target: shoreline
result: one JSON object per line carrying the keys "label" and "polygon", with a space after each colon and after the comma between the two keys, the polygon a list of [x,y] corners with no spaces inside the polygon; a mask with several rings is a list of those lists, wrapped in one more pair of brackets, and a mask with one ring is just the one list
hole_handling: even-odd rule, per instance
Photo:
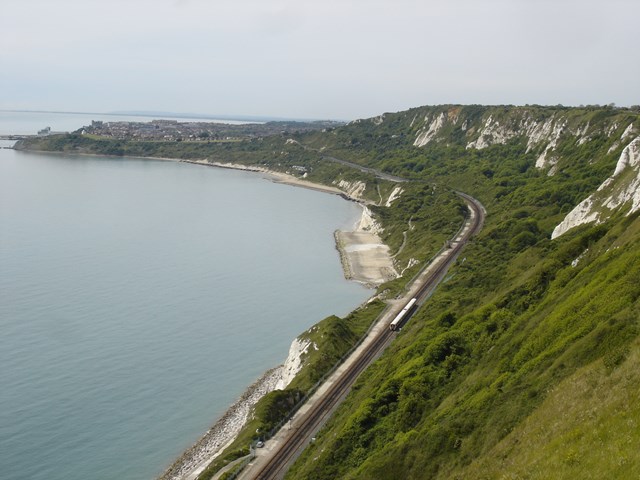
{"label": "shoreline", "polygon": [[348,200],[362,203],[357,199],[351,197],[345,192],[336,187],[334,187],[301,179],[290,174],[257,166],[253,166],[235,163],[215,162],[210,162],[206,160],[185,160],[154,157],[140,157],[143,158],[153,158],[166,161],[178,161],[178,162],[241,171],[265,174],[275,183],[299,187],[340,196]]}
{"label": "shoreline", "polygon": [[[345,233],[337,229],[334,233],[335,245],[339,255],[345,279],[363,284],[366,288],[374,288],[384,281],[399,276],[388,253],[389,247],[383,244],[377,233],[381,231],[380,225],[373,219],[370,211],[364,202],[352,197],[338,188],[307,181],[285,173],[271,170],[262,167],[231,163],[173,159],[156,157],[139,157],[146,159],[177,162],[258,173],[266,176],[274,182],[341,196],[345,200],[357,202],[362,208],[362,214],[353,231]],[[157,480],[195,480],[226,448],[232,444],[243,427],[252,409],[262,396],[274,390],[283,388],[282,378],[287,375],[288,367],[292,362],[301,368],[299,357],[292,354],[299,339],[295,338],[285,364],[270,369],[247,389],[239,399],[227,409],[223,415],[214,424],[197,442],[174,461]],[[362,270],[362,257],[359,263],[351,259],[350,249],[358,250],[358,239],[349,235],[365,235],[367,243],[359,245],[366,251],[376,250],[379,258],[381,248],[391,264],[392,273],[373,278]],[[288,373],[291,378],[297,371]],[[376,258],[369,256],[369,260]]]}
{"label": "shoreline", "polygon": [[[334,234],[335,245],[339,255],[345,279],[359,283],[368,288],[375,288],[381,284],[401,276],[395,266],[388,247],[382,240],[379,235],[383,230],[373,217],[367,205],[366,201],[355,198],[339,188],[308,181],[289,174],[272,170],[262,167],[232,163],[216,162],[210,162],[206,160],[179,160],[179,162],[258,173],[269,176],[273,182],[341,196],[343,199],[358,203],[363,210],[360,219],[352,231],[335,230]],[[171,160],[173,159],[157,158],[159,160]]]}
{"label": "shoreline", "polygon": [[129,155],[125,156],[101,154],[77,152],[64,152],[27,149],[28,150],[18,149],[11,147],[2,147],[20,152],[37,153],[60,155],[82,156],[125,159],[150,160],[192,164],[196,165],[242,171],[247,172],[264,174],[265,178],[269,178],[275,183],[299,187],[339,196],[348,201],[353,201],[365,207],[366,201],[353,197],[341,189],[323,184],[301,179],[290,174],[262,167],[235,163],[217,162],[210,162],[206,159],[200,160],[193,160],[165,157]]}
{"label": "shoreline", "polygon": [[[284,364],[271,368],[249,386],[238,398],[192,446],[187,449],[179,456],[156,478],[160,480],[194,480],[218,457],[233,443],[244,426],[256,403],[265,395],[273,390],[285,388],[302,366],[300,356],[304,354],[308,345],[301,344],[297,337],[292,342],[290,352]],[[340,196],[346,200],[355,202],[362,207],[362,215],[351,232],[334,231],[335,246],[338,251],[345,278],[362,284],[368,288],[376,288],[376,279],[363,279],[361,270],[348,276],[347,272],[353,272],[348,250],[359,243],[356,239],[343,240],[344,235],[356,234],[374,235],[378,239],[372,241],[378,246],[383,246],[388,250],[377,235],[381,228],[372,217],[365,201],[355,198],[339,188],[308,181],[283,172],[276,171],[258,166],[252,166],[234,163],[212,162],[205,160],[189,160],[160,157],[130,156],[118,156],[71,152],[53,152],[28,150],[28,152],[38,153],[89,156],[96,157],[167,161],[258,173],[275,183],[299,187]],[[372,245],[371,237],[367,237],[369,243],[360,245],[363,248]]]}
{"label": "shoreline", "polygon": [[255,404],[266,394],[273,391],[282,377],[283,366],[281,365],[268,370],[252,384],[243,393],[207,431],[200,439],[189,448],[168,467],[158,480],[196,479],[207,467],[217,457],[229,446],[233,443],[244,426]]}
{"label": "shoreline", "polygon": [[[233,443],[244,426],[254,406],[263,396],[272,391],[286,388],[301,368],[301,358],[310,344],[301,343],[297,337],[292,341],[288,357],[284,363],[268,370],[261,377],[248,387],[245,391],[206,432],[200,439],[184,452],[159,476],[156,480],[196,480],[201,473]],[[336,241],[336,248],[340,256],[346,280],[359,282],[368,288],[375,288],[374,283],[363,281],[359,278],[346,278],[347,252],[343,254],[344,248],[339,247],[337,241],[341,232],[338,230],[334,233]],[[363,205],[362,215],[353,233],[363,232],[362,225],[370,225],[371,218],[367,208]],[[263,170],[258,173],[268,173]]]}

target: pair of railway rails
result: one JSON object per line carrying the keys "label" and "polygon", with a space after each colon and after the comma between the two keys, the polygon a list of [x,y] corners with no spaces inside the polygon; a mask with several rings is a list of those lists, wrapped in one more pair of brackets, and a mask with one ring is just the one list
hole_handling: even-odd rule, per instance
{"label": "pair of railway rails", "polygon": [[273,480],[282,478],[290,465],[309,441],[314,432],[318,430],[348,392],[359,376],[384,350],[404,324],[405,324],[444,277],[448,269],[453,263],[469,239],[481,229],[484,219],[484,209],[477,200],[461,192],[455,192],[467,202],[472,214],[454,240],[452,246],[444,256],[438,256],[435,261],[439,262],[422,282],[416,293],[389,325],[390,328],[381,329],[368,347],[358,356],[329,388],[304,415],[296,429],[292,431],[266,463],[254,476],[241,476],[241,478],[252,478],[256,480]]}

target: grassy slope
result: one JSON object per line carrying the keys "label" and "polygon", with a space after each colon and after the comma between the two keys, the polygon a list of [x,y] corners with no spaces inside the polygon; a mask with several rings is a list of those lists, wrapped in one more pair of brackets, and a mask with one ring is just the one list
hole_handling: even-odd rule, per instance
{"label": "grassy slope", "polygon": [[621,362],[612,372],[604,362],[596,361],[582,368],[552,389],[542,404],[511,433],[488,452],[470,465],[455,472],[455,477],[482,479],[499,478],[522,479],[578,478],[582,479],[623,478],[640,478],[640,464],[637,459],[640,448],[640,369],[640,343],[637,338],[629,347],[626,358],[621,357]]}
{"label": "grassy slope", "polygon": [[[498,463],[494,455],[503,440],[531,415],[545,415],[542,405],[550,391],[559,392],[584,368],[603,376],[623,360],[638,334],[640,282],[640,230],[637,219],[617,216],[604,226],[578,229],[551,243],[548,233],[570,208],[584,197],[612,172],[620,147],[607,154],[615,139],[594,133],[594,141],[581,145],[566,137],[559,144],[559,173],[552,177],[531,168],[537,151],[526,153],[522,141],[515,139],[504,146],[493,146],[481,151],[464,152],[454,145],[435,144],[420,151],[391,151],[380,161],[398,173],[406,163],[424,164],[423,174],[454,185],[481,198],[491,213],[484,232],[467,250],[448,281],[414,319],[383,359],[367,372],[332,421],[289,473],[289,478],[475,478],[485,470],[488,478],[502,478],[503,472],[526,477],[526,449],[511,452]],[[588,452],[581,452],[582,462],[576,462],[575,444],[552,444],[557,455],[546,463],[538,478],[560,478],[555,468],[561,458],[571,458],[577,474],[591,469],[592,478],[611,478],[610,462],[600,462]],[[601,430],[615,433],[615,418],[604,410],[592,413],[601,420]],[[626,468],[634,471],[640,463],[626,447]],[[594,441],[598,434],[585,429],[584,442]],[[574,419],[567,413],[564,429],[575,428]],[[593,409],[593,404],[575,405],[575,412]],[[520,470],[503,468],[506,461],[520,466]],[[616,118],[613,111],[591,115]],[[577,267],[571,267],[571,261],[584,254]],[[612,444],[620,443],[635,436],[612,439]],[[640,419],[632,416],[624,420],[633,425]],[[620,397],[631,393],[621,388]],[[519,442],[534,441],[520,437]]]}
{"label": "grassy slope", "polygon": [[[640,244],[637,219],[632,225],[628,220],[615,225],[601,238],[603,229],[592,229],[560,242],[544,263],[532,272],[525,268],[513,277],[513,286],[506,291],[499,291],[466,314],[460,303],[451,309],[450,294],[464,295],[464,287],[455,285],[455,277],[412,322],[380,362],[370,369],[324,432],[292,471],[288,478],[455,478],[475,478],[474,474],[493,466],[496,479],[506,471],[493,455],[493,448],[538,409],[552,388],[562,396],[562,381],[592,363],[614,369],[626,357],[630,344],[638,336],[640,279]],[[609,465],[595,462],[591,467],[596,478],[608,478]],[[558,457],[572,456],[574,445],[555,444]],[[554,462],[547,462],[547,470],[541,471],[540,478],[553,478]],[[586,254],[576,268],[569,264],[588,246],[592,254]],[[627,459],[632,468],[638,468],[638,459],[632,456]],[[476,470],[464,470],[471,461],[479,463]],[[575,411],[589,412],[586,405],[574,405]],[[507,457],[509,462],[520,463],[515,453]],[[567,416],[565,428],[576,428]],[[479,253],[476,248],[470,248],[466,255]],[[606,419],[606,411],[593,414]],[[637,422],[640,418],[631,416],[628,421]],[[586,464],[591,454],[583,452]],[[597,372],[604,375],[606,371],[602,366]],[[525,450],[520,450],[521,455],[531,455]]]}

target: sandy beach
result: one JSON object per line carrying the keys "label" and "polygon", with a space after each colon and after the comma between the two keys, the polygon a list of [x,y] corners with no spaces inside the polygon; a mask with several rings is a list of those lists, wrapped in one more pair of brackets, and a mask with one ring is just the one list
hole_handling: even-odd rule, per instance
{"label": "sandy beach", "polygon": [[356,281],[372,288],[398,277],[399,275],[395,268],[388,246],[384,244],[378,233],[382,232],[381,227],[376,223],[367,207],[363,205],[363,213],[360,221],[353,231],[335,231],[336,245],[339,251],[344,273],[347,279]]}

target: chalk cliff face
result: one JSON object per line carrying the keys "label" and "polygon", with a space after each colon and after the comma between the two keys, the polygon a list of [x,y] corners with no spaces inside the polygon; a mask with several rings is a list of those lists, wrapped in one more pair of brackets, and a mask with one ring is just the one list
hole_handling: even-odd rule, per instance
{"label": "chalk cliff face", "polygon": [[417,134],[417,137],[413,145],[419,147],[427,145],[437,134],[442,128],[445,122],[445,113],[441,113],[431,121],[429,121],[429,116],[425,116],[424,122],[429,124],[425,127]]}
{"label": "chalk cliff face", "polygon": [[554,230],[551,238],[556,238],[575,226],[587,223],[604,221],[612,210],[626,205],[630,205],[628,215],[640,209],[640,136],[638,136],[623,149],[612,176],[605,180],[596,191],[576,206]]}
{"label": "chalk cliff face", "polygon": [[[545,170],[550,176],[557,172],[557,164],[560,157],[558,150],[562,143],[570,142],[577,148],[599,139],[620,136],[610,147],[606,154],[611,154],[631,139],[635,131],[632,124],[614,115],[600,119],[587,109],[579,112],[575,109],[534,107],[491,107],[469,106],[422,107],[416,114],[413,110],[405,113],[411,120],[408,126],[415,147],[425,147],[434,143],[452,144],[462,142],[467,149],[481,150],[494,145],[503,145],[515,139],[526,142],[526,151],[537,154],[536,167]],[[370,120],[376,125],[381,124],[375,119]]]}
{"label": "chalk cliff face", "polygon": [[303,358],[311,345],[311,341],[305,339],[295,338],[291,344],[288,356],[284,364],[281,368],[280,377],[274,389],[282,390],[288,386],[303,366]]}
{"label": "chalk cliff face", "polygon": [[334,183],[337,187],[344,191],[350,197],[357,200],[364,200],[364,193],[366,189],[366,183],[362,181],[356,181],[350,182],[346,180],[341,180]]}
{"label": "chalk cliff face", "polygon": [[403,137],[414,147],[428,150],[432,148],[455,146],[471,150],[484,150],[496,145],[513,144],[535,161],[535,167],[550,176],[564,174],[579,162],[584,165],[602,165],[602,161],[609,164],[618,159],[614,172],[590,195],[579,203],[553,231],[552,238],[556,238],[575,226],[587,223],[604,221],[615,209],[626,208],[630,214],[640,209],[640,125],[636,111],[606,107],[591,107],[577,108],[528,106],[522,107],[506,106],[446,105],[420,108],[360,121],[361,127],[393,139]]}
{"label": "chalk cliff face", "polygon": [[394,188],[394,189],[389,196],[385,204],[386,207],[390,207],[394,201],[398,199],[403,192],[402,188],[398,186]]}
{"label": "chalk cliff face", "polygon": [[[502,123],[491,116],[481,125],[479,136],[467,144],[466,148],[483,149],[495,144],[505,144],[513,138],[521,136],[527,137],[527,152],[539,145],[544,145],[544,149],[536,161],[536,167],[541,169],[555,165],[556,161],[553,155],[561,135],[567,131],[568,122],[566,118],[554,115],[547,119],[537,120],[525,112],[520,119],[510,123]],[[584,141],[586,132],[589,128],[589,122],[583,125],[579,125],[570,133],[577,137],[577,142]]]}

